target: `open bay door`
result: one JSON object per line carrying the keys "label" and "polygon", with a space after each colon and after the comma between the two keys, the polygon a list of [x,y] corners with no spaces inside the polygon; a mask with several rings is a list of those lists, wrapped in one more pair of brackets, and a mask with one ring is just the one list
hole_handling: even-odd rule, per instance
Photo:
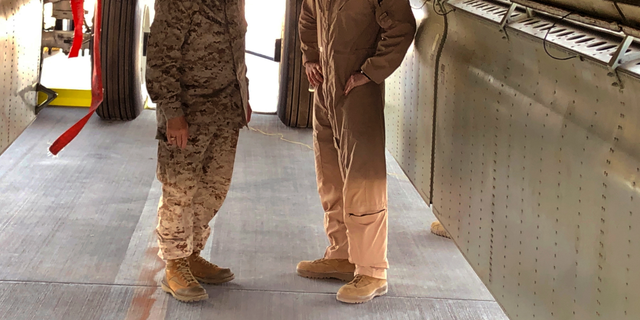
{"label": "open bay door", "polygon": [[[246,0],[245,7],[249,28],[247,36],[247,47],[251,96],[255,111],[270,113],[268,104],[277,103],[277,114],[286,125],[294,127],[309,127],[311,123],[313,97],[303,69],[297,26],[302,0],[281,0],[268,2],[252,0]],[[145,79],[146,61],[146,47],[153,15],[153,0],[135,0],[129,1],[103,0],[103,23],[101,44],[103,79],[105,90],[103,103],[97,112],[101,118],[108,120],[132,120],[138,116],[148,101]],[[280,2],[286,1],[286,10],[282,42],[282,48],[274,53],[272,32],[273,26],[281,23],[273,17],[281,16]],[[279,89],[276,80],[264,80],[279,73]],[[271,64],[280,61],[279,71]]]}

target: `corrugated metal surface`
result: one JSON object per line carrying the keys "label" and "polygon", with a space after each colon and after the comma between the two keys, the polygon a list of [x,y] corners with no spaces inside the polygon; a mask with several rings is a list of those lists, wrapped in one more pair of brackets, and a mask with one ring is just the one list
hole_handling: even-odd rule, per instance
{"label": "corrugated metal surface", "polygon": [[35,118],[36,93],[32,87],[38,81],[43,4],[38,0],[2,0],[0,4],[0,150],[1,154]]}
{"label": "corrugated metal surface", "polygon": [[57,128],[70,126],[86,112],[80,109],[47,108],[0,159],[0,284],[0,319],[33,320],[125,319],[130,320],[193,319],[238,320],[363,319],[424,320],[506,320],[505,315],[452,242],[427,233],[428,226],[434,217],[393,160],[389,158],[389,231],[390,289],[388,294],[362,306],[349,306],[336,301],[335,293],[344,283],[337,281],[310,280],[295,275],[298,261],[321,257],[328,243],[323,226],[323,210],[317,194],[312,151],[303,145],[312,145],[312,131],[286,128],[276,116],[256,115],[251,127],[269,134],[246,130],[241,131],[232,186],[224,206],[211,224],[213,234],[201,255],[235,271],[236,280],[221,286],[205,286],[211,299],[197,304],[183,304],[158,288],[163,272],[163,262],[157,257],[158,246],[155,232],[158,201],[161,195],[161,184],[154,179],[157,143],[155,139],[155,112],[144,111],[136,122],[105,122],[93,117],[71,147],[56,158],[32,150],[43,150],[57,134]]}

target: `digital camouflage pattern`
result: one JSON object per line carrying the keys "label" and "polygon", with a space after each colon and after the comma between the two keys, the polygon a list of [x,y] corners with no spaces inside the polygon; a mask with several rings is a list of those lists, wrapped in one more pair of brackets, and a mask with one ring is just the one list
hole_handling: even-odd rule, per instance
{"label": "digital camouflage pattern", "polygon": [[[189,141],[187,147],[183,150],[174,145],[170,145],[164,140],[159,140],[157,177],[162,184],[162,198],[159,205],[157,233],[160,248],[159,253],[160,257],[166,260],[188,257],[194,251],[202,251],[211,232],[209,224],[221,207],[228,192],[231,181],[239,133],[238,121],[242,118],[238,114],[240,97],[239,92],[235,87],[230,87],[211,97],[187,100],[189,105],[203,106],[202,110],[214,110],[206,116],[198,112],[189,112],[186,116],[189,127]],[[236,113],[235,120],[228,115]]]}
{"label": "digital camouflage pattern", "polygon": [[[159,143],[157,177],[162,184],[163,194],[159,206],[157,232],[161,258],[169,260],[187,257],[194,251],[202,250],[211,232],[209,224],[222,205],[230,185],[238,139],[239,129],[246,125],[245,114],[248,97],[248,85],[244,55],[244,38],[246,31],[243,0],[197,0],[191,1],[155,0],[156,15],[151,30],[148,49],[147,87],[151,98],[157,105],[158,135]],[[184,115],[189,126],[189,138],[187,148],[183,150],[166,142],[166,120]]]}
{"label": "digital camouflage pattern", "polygon": [[[188,96],[193,95],[205,97],[215,95],[220,90],[234,84],[240,89],[242,110],[246,110],[248,102],[248,81],[246,77],[245,48],[246,21],[244,17],[244,0],[200,0],[190,1],[156,0],[155,5],[156,12],[148,45],[147,68],[147,86],[151,99],[157,103],[159,126],[163,126],[167,119],[182,116],[193,107],[185,104],[183,100]],[[245,125],[243,112],[241,125]]]}

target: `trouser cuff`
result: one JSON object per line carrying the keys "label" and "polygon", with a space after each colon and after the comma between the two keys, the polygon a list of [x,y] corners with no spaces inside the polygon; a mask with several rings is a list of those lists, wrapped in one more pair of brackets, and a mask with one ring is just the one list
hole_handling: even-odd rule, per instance
{"label": "trouser cuff", "polygon": [[349,259],[349,255],[347,250],[347,252],[342,252],[327,250],[325,253],[324,258],[327,259]]}
{"label": "trouser cuff", "polygon": [[173,260],[185,258],[191,256],[194,250],[193,246],[189,245],[189,242],[179,243],[180,244],[172,243],[168,244],[166,243],[162,243],[161,244],[159,240],[159,245],[158,256],[163,260]]}
{"label": "trouser cuff", "polygon": [[386,280],[387,278],[387,269],[381,268],[367,267],[357,266],[355,272],[356,275],[363,275],[379,279],[383,279]]}

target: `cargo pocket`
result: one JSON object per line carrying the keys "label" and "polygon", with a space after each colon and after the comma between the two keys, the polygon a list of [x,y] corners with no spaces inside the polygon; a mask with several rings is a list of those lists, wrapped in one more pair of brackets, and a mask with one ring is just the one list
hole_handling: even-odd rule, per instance
{"label": "cargo pocket", "polygon": [[378,220],[386,211],[386,209],[384,209],[377,212],[369,213],[349,213],[349,218],[360,225],[365,226],[371,225],[372,224]]}

